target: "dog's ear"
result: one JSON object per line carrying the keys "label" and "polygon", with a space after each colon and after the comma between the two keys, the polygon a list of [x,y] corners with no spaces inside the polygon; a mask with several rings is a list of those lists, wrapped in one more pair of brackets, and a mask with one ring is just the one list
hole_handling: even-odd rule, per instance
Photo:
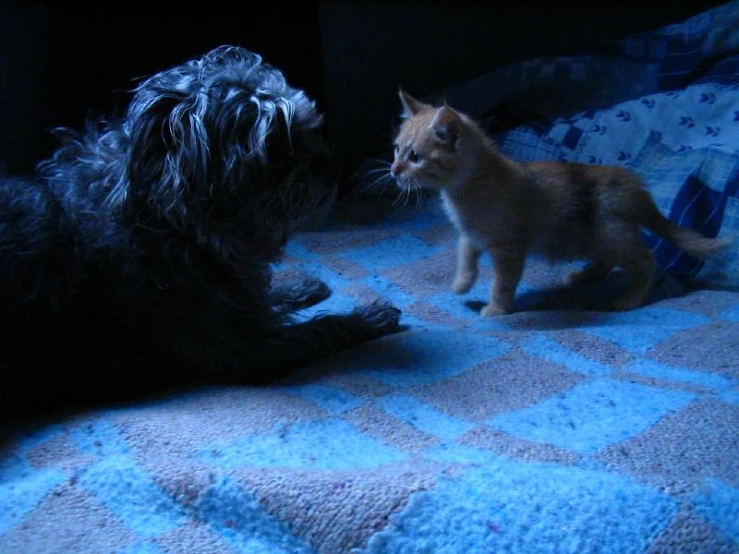
{"label": "dog's ear", "polygon": [[203,118],[206,108],[207,94],[185,95],[179,99],[170,95],[158,95],[147,98],[143,95],[138,97],[129,110],[128,122],[130,126],[131,144],[128,172],[133,194],[146,203],[151,210],[177,228],[182,229],[191,216],[188,212],[189,199],[196,188],[206,185],[208,181],[210,144]]}

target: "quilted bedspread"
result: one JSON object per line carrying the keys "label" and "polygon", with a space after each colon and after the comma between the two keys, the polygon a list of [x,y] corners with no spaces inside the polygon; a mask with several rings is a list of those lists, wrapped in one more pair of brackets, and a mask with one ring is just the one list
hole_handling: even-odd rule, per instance
{"label": "quilted bedspread", "polygon": [[[738,245],[705,265],[648,236],[660,262],[660,273],[647,306],[623,314],[586,309],[592,299],[609,297],[619,280],[574,289],[561,285],[570,265],[529,261],[516,301],[516,314],[484,319],[478,315],[492,277],[490,261],[485,259],[480,282],[464,297],[452,294],[455,234],[434,197],[402,208],[380,196],[343,202],[326,228],[296,235],[278,272],[305,272],[326,280],[335,294],[305,315],[322,310],[343,311],[381,296],[401,307],[407,330],[322,361],[276,386],[170,391],[160,397],[4,430],[0,447],[0,554],[467,553],[739,553],[739,293],[736,288]],[[520,159],[568,159],[629,165],[642,175],[666,216],[713,235],[735,235],[739,226],[739,3],[732,2],[678,25],[608,45],[608,51],[579,58],[526,62],[445,92],[463,106],[477,109],[505,152]],[[495,83],[513,86],[512,74],[546,86],[521,91],[516,105],[482,102]],[[576,93],[561,93],[567,82]]]}

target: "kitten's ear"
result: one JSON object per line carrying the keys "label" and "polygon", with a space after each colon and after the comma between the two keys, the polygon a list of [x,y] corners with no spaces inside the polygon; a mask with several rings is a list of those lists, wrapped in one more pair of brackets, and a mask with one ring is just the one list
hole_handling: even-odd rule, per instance
{"label": "kitten's ear", "polygon": [[405,119],[409,118],[421,111],[427,105],[413,97],[401,89],[399,89],[398,93],[403,109],[402,117]]}
{"label": "kitten's ear", "polygon": [[462,121],[458,114],[451,108],[446,105],[438,109],[435,115],[430,127],[437,139],[443,143],[450,145],[456,148],[459,140]]}

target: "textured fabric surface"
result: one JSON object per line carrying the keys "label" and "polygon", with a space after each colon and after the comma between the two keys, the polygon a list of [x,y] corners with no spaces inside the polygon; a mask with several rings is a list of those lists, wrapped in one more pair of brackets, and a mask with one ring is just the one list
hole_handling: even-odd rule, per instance
{"label": "textured fabric surface", "polygon": [[291,243],[284,269],[321,276],[336,290],[333,297],[305,314],[324,309],[344,310],[381,295],[402,306],[408,330],[323,362],[283,384],[266,388],[223,388],[184,392],[18,429],[4,437],[0,470],[0,553],[183,553],[510,552],[739,552],[739,293],[713,290],[685,291],[657,288],[648,306],[629,313],[610,314],[579,309],[586,296],[606,296],[616,284],[573,291],[558,287],[567,268],[531,262],[517,300],[519,313],[487,320],[476,314],[486,297],[491,271],[487,261],[480,282],[465,298],[451,294],[454,234],[434,199],[415,211],[393,210],[381,201],[345,206],[343,221],[357,221],[359,214],[378,221],[351,224],[336,220],[330,229],[304,234]]}
{"label": "textured fabric surface", "polygon": [[[584,308],[618,290],[619,280],[578,289],[561,286],[569,267],[530,261],[516,299],[516,314],[488,319],[478,317],[492,277],[489,259],[484,259],[480,282],[464,297],[451,294],[455,236],[436,199],[426,199],[418,209],[399,209],[381,198],[343,205],[328,228],[295,237],[281,271],[306,272],[326,280],[334,295],[305,315],[326,309],[342,311],[382,296],[402,308],[408,330],[321,362],[285,383],[265,388],[218,388],[182,392],[3,431],[0,447],[0,554],[453,553],[738,553],[739,542],[739,292],[719,288],[690,290],[679,277],[699,275],[713,284],[736,285],[737,245],[710,266],[695,266],[654,242],[662,274],[647,306],[627,313],[604,313]],[[736,53],[739,3],[734,2],[680,25],[611,45],[607,52],[567,60],[527,62],[449,91],[483,117],[508,153],[522,159],[557,158],[628,164],[643,174],[665,214],[719,235],[736,229],[738,99],[735,70],[725,71]],[[497,102],[490,91],[517,96],[517,105],[493,109],[485,102]],[[580,75],[582,87],[561,89]],[[545,83],[521,93],[520,84]]]}

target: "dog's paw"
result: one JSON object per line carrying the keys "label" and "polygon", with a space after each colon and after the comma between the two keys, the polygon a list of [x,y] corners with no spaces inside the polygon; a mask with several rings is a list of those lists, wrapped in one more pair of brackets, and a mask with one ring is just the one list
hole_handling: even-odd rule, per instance
{"label": "dog's paw", "polygon": [[271,294],[271,300],[276,309],[283,312],[291,312],[311,307],[325,300],[330,297],[332,291],[327,284],[316,278],[309,276],[302,276],[299,278],[283,279],[274,285]]}
{"label": "dog's paw", "polygon": [[329,298],[332,293],[331,288],[324,282],[314,277],[306,276],[297,283],[294,290],[302,301],[301,304],[311,306],[319,303]]}
{"label": "dog's paw", "polygon": [[382,300],[378,300],[370,304],[357,308],[354,313],[361,318],[364,323],[368,326],[375,335],[380,336],[401,331],[400,318],[402,314],[401,310]]}

